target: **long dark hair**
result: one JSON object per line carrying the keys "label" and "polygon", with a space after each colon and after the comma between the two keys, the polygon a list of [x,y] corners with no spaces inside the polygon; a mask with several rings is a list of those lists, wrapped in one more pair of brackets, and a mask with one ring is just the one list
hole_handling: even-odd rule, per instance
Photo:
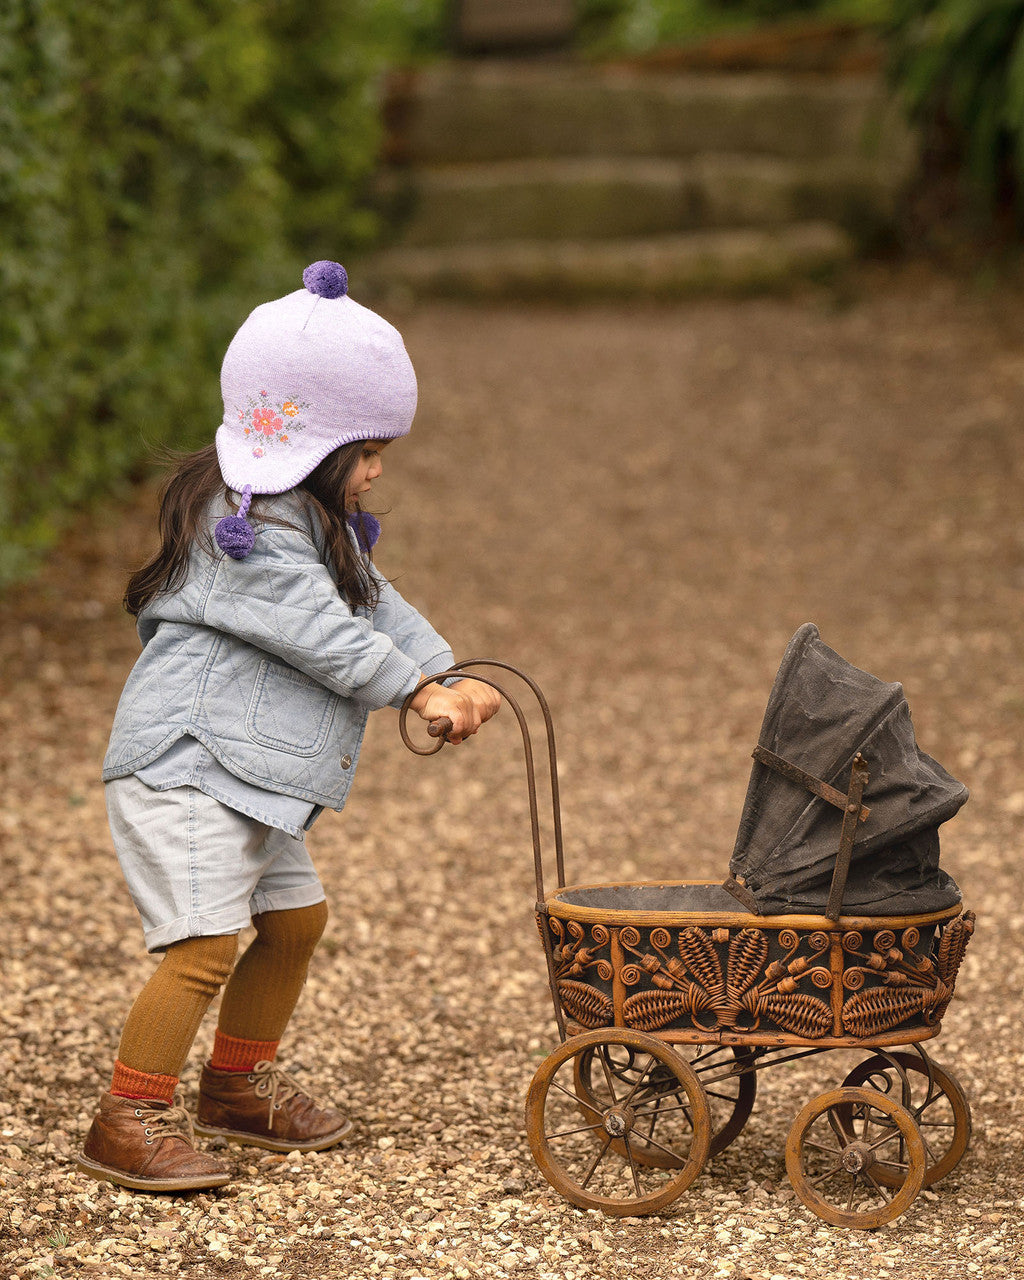
{"label": "long dark hair", "polygon": [[[214,444],[179,458],[177,468],[167,481],[162,492],[159,519],[161,545],[158,551],[129,578],[123,601],[125,609],[136,617],[155,596],[178,589],[185,580],[190,552],[196,543],[214,555],[214,547],[208,516],[209,504],[222,493],[232,511],[236,506],[221,474]],[[365,562],[352,543],[347,522],[344,495],[351,475],[366,445],[359,441],[342,446],[329,455],[295,488],[301,500],[319,522],[340,593],[352,607],[375,607],[379,597],[377,586]],[[248,517],[250,521],[287,525],[286,521],[266,513],[267,499],[254,494]]]}

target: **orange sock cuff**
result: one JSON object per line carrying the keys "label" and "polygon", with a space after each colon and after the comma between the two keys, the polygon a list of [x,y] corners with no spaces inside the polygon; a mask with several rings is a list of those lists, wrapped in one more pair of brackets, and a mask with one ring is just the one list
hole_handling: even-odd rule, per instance
{"label": "orange sock cuff", "polygon": [[239,1038],[228,1035],[218,1029],[215,1033],[214,1044],[209,1066],[217,1070],[237,1072],[247,1072],[252,1070],[259,1061],[274,1061],[280,1041],[258,1041]]}
{"label": "orange sock cuff", "polygon": [[179,1081],[177,1077],[169,1075],[142,1072],[126,1066],[116,1058],[110,1092],[116,1096],[137,1100],[158,1100],[172,1104]]}

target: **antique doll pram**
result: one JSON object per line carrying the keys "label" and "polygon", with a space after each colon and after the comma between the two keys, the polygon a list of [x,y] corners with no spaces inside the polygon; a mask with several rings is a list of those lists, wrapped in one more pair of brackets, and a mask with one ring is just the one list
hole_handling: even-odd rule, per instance
{"label": "antique doll pram", "polygon": [[[808,623],[790,641],[771,692],[727,880],[565,885],[554,733],[547,704],[534,682],[505,663],[474,660],[429,679],[442,681],[456,672],[501,687],[477,668],[510,670],[532,688],[545,720],[558,888],[546,894],[530,729],[518,703],[502,688],[523,732],[537,885],[537,913],[561,1044],[541,1064],[528,1091],[525,1120],[532,1153],[546,1179],[572,1204],[616,1215],[644,1215],[668,1206],[742,1130],[753,1108],[758,1072],[835,1049],[870,1050],[837,1087],[810,1100],[793,1120],[786,1147],[786,1169],[798,1198],[818,1216],[835,1225],[869,1228],[891,1221],[959,1162],[970,1140],[970,1112],[963,1088],[921,1045],[938,1033],[974,923],[953,880],[939,869],[937,827],[964,804],[968,790],[918,749],[901,685],[885,683],[843,661]],[[400,720],[403,739],[417,754],[430,754],[443,744],[443,725],[431,726],[433,748],[416,748],[406,730],[406,707]]]}

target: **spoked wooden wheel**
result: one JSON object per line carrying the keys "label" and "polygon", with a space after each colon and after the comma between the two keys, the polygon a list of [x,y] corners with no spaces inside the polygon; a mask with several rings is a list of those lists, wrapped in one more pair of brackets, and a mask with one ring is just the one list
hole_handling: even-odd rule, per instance
{"label": "spoked wooden wheel", "polygon": [[[570,1202],[582,1208],[597,1208],[611,1215],[630,1216],[656,1212],[675,1200],[695,1179],[706,1160],[711,1140],[711,1118],[706,1097],[694,1071],[670,1046],[647,1034],[626,1029],[607,1029],[573,1037],[553,1052],[540,1066],[529,1088],[526,1107],[527,1132],[535,1162],[551,1185]],[[628,1075],[617,1074],[611,1066],[629,1059]]]}
{"label": "spoked wooden wheel", "polygon": [[[734,1141],[750,1116],[756,1094],[756,1076],[747,1067],[753,1056],[750,1051],[727,1046],[714,1045],[700,1048],[689,1062],[701,1083],[710,1108],[712,1133],[709,1156],[717,1155]],[[581,1113],[588,1115],[600,1107],[599,1096],[609,1073],[626,1087],[631,1089],[644,1067],[639,1063],[647,1056],[630,1045],[604,1041],[580,1053],[575,1060],[575,1085],[580,1097],[587,1099]],[[639,1162],[662,1168],[682,1167],[679,1160],[644,1141],[644,1132],[655,1137],[661,1108],[672,1108],[680,1093],[681,1085],[670,1067],[661,1064],[652,1071],[643,1087],[644,1101],[650,1103],[650,1113],[643,1130],[634,1137],[633,1156]],[[672,1046],[676,1054],[686,1060],[689,1046]]]}
{"label": "spoked wooden wheel", "polygon": [[[898,1101],[907,1108],[916,1122],[925,1146],[926,1160],[924,1186],[928,1187],[937,1182],[956,1166],[968,1148],[971,1134],[971,1114],[966,1094],[956,1078],[935,1062],[914,1052],[890,1051],[866,1059],[855,1067],[844,1080],[844,1087],[868,1086]],[[900,1182],[894,1171],[882,1166],[876,1172],[877,1180],[887,1186],[899,1186]],[[845,1131],[849,1120],[844,1113],[838,1118]],[[906,1073],[907,1094],[900,1068]]]}
{"label": "spoked wooden wheel", "polygon": [[913,1117],[900,1103],[875,1089],[846,1087],[826,1093],[808,1103],[796,1117],[787,1140],[786,1165],[790,1180],[801,1201],[822,1219],[834,1225],[870,1229],[896,1219],[909,1207],[923,1186],[926,1161],[924,1144]]}

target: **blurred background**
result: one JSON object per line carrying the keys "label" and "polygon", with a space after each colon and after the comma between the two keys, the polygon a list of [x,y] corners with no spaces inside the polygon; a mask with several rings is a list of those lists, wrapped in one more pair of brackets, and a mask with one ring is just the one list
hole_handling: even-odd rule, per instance
{"label": "blurred background", "polygon": [[659,296],[786,287],[796,279],[828,276],[853,256],[930,252],[978,266],[1015,248],[1024,139],[1024,0],[490,0],[278,0],[174,0],[155,9],[135,1],[16,0],[0,18],[0,208],[5,239],[0,265],[0,584],[26,578],[80,504],[141,473],[154,446],[194,447],[219,417],[215,370],[228,337],[253,304],[291,288],[305,262],[324,256],[365,263],[357,296],[397,305],[414,296]]}

